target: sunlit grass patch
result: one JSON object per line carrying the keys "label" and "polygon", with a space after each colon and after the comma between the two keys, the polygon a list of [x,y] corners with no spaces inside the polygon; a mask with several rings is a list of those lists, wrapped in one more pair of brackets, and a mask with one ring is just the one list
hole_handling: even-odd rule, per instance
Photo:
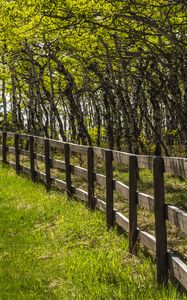
{"label": "sunlit grass patch", "polygon": [[105,216],[100,211],[92,212],[87,209],[85,205],[53,191],[46,193],[44,186],[37,184],[33,184],[27,177],[16,176],[14,171],[0,166],[0,276],[0,299],[103,299],[187,299],[185,295],[179,294],[175,286],[170,283],[168,289],[159,289],[156,284],[155,271],[155,265],[149,257],[145,258],[143,253],[139,251],[138,256],[132,256],[128,254],[128,243],[123,235],[118,235],[116,229],[112,231],[106,231]]}

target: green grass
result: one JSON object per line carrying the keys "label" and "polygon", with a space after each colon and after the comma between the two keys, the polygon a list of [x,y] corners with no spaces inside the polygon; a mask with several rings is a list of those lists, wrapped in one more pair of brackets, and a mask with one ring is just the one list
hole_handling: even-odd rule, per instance
{"label": "green grass", "polygon": [[[165,173],[165,199],[167,203],[174,205],[187,212],[187,179],[178,178],[170,174]],[[187,264],[187,236],[173,225],[169,222],[167,222],[168,248],[174,252]],[[154,214],[147,210],[146,209],[138,208],[138,227],[154,235],[155,235],[155,223]],[[153,185],[153,175],[151,170],[141,169],[139,171],[138,190],[146,193],[152,195],[154,194]],[[114,178],[129,186],[129,173],[127,168],[120,164],[114,162]],[[126,216],[128,217],[129,209],[129,204],[119,192],[114,192],[114,196],[115,208]],[[73,153],[71,157],[71,164],[81,166],[87,168],[87,159],[85,155],[75,154]],[[87,190],[87,184],[86,180],[79,176],[72,175],[73,185],[82,189]],[[102,174],[105,174],[105,169],[104,160],[97,158],[95,160],[95,171]],[[105,201],[105,188],[95,184],[95,196]],[[51,169],[52,176],[65,180],[65,172],[61,170]],[[51,154],[56,159],[64,160],[64,156],[63,153],[52,151]],[[36,166],[38,170],[45,172],[45,166],[43,162],[37,160]],[[29,158],[21,156],[21,164],[30,167]],[[9,159],[13,161],[15,160],[14,155],[10,155]],[[40,148],[41,154],[43,154],[43,150]]]}
{"label": "green grass", "polygon": [[22,299],[26,300],[35,299],[101,299],[105,300],[114,299],[187,299],[185,295],[180,293],[171,282],[166,290],[157,287],[155,276],[155,265],[150,258],[145,258],[141,251],[136,257],[128,254],[128,244],[124,236],[118,235],[116,230],[112,231],[106,231],[104,215],[98,211],[91,212],[81,203],[54,192],[46,193],[43,185],[33,183],[25,177],[18,177],[13,170],[0,166],[0,295],[0,299],[5,300]]}

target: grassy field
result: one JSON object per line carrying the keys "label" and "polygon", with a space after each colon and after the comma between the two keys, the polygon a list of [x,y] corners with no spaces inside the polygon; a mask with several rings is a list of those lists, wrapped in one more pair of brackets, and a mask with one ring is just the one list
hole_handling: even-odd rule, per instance
{"label": "grassy field", "polygon": [[116,230],[108,232],[106,229],[104,215],[98,211],[91,212],[81,203],[54,192],[46,193],[43,185],[33,183],[25,177],[18,177],[12,169],[0,167],[0,299],[6,300],[33,299],[107,299],[187,299],[184,294],[179,293],[174,285],[170,283],[167,289],[157,288],[155,276],[155,264],[141,252],[136,257],[128,254],[128,244],[124,236],[117,234]]}

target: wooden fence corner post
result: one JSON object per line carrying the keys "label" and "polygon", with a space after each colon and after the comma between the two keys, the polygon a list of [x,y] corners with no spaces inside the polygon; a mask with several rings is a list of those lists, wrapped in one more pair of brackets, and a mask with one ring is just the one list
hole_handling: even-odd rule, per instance
{"label": "wooden fence corner post", "polygon": [[29,144],[30,154],[29,152],[30,160],[30,172],[32,181],[35,182],[36,177],[35,168],[35,161],[34,146],[34,138],[33,136],[29,136]]}
{"label": "wooden fence corner post", "polygon": [[93,210],[94,208],[95,210],[96,202],[95,204],[94,189],[94,152],[92,147],[89,147],[87,150],[87,159],[88,177],[88,207]]}
{"label": "wooden fence corner post", "polygon": [[137,219],[137,210],[138,198],[137,190],[138,170],[138,166],[137,157],[135,156],[129,156],[129,252],[131,253],[135,253],[137,249],[138,238]]}
{"label": "wooden fence corner post", "polygon": [[14,140],[15,154],[16,169],[16,173],[19,174],[20,174],[20,160],[19,145],[19,134],[16,134],[15,132],[14,136]]}
{"label": "wooden fence corner post", "polygon": [[154,188],[154,203],[155,209],[154,207],[155,217],[155,224],[156,244],[156,248],[157,270],[157,278],[158,284],[160,284],[167,285],[168,279],[168,263],[167,244],[167,240],[166,217],[165,207],[164,184],[164,161],[162,157],[155,157],[153,161],[153,166]]}
{"label": "wooden fence corner post", "polygon": [[64,146],[65,163],[65,167],[66,179],[66,183],[67,195],[71,197],[72,195],[72,188],[71,173],[70,156],[70,151],[69,144],[67,143],[65,143]]}
{"label": "wooden fence corner post", "polygon": [[51,172],[50,167],[51,169],[50,151],[50,146],[49,139],[46,139],[45,137],[44,141],[44,145],[45,159],[45,165],[46,181],[46,189],[48,192],[51,187]]}
{"label": "wooden fence corner post", "polygon": [[114,212],[113,193],[113,188],[114,190],[113,183],[113,162],[112,164],[113,158],[113,154],[111,150],[105,150],[105,156],[106,174],[106,221],[108,229],[114,227]]}
{"label": "wooden fence corner post", "polygon": [[2,158],[4,166],[6,163],[7,165],[7,144],[6,146],[7,142],[7,133],[3,131],[2,136]]}

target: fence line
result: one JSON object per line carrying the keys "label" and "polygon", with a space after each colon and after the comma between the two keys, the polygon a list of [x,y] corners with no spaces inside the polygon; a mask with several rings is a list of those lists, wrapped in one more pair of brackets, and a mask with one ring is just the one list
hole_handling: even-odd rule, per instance
{"label": "fence line", "polygon": [[[168,270],[178,280],[183,287],[187,290],[187,266],[182,260],[167,249],[167,237],[166,220],[168,220],[187,235],[187,213],[164,202],[164,171],[185,178],[187,177],[187,160],[183,158],[157,157],[138,155],[134,155],[127,153],[95,147],[91,147],[79,145],[23,134],[4,132],[0,131],[1,144],[0,149],[3,164],[8,164],[14,167],[19,175],[20,172],[30,174],[32,181],[40,180],[44,182],[48,191],[52,186],[61,191],[66,191],[69,196],[75,196],[88,203],[88,208],[93,209],[97,208],[106,213],[106,223],[108,228],[112,228],[116,224],[122,228],[128,233],[129,239],[129,249],[130,253],[136,253],[138,243],[142,244],[150,250],[156,255],[157,277],[158,283],[166,285],[168,280]],[[154,184],[154,197],[137,191],[138,173],[139,168],[147,168],[153,170]],[[155,236],[143,231],[138,228],[137,215],[138,205],[154,213],[155,217]],[[120,163],[129,167],[129,187],[121,182],[113,179],[113,162]],[[128,218],[114,208],[113,194],[115,190],[121,193],[125,200],[128,200],[129,206],[129,214]],[[70,160],[70,153],[75,153],[84,154],[87,161],[87,169],[77,166],[71,165]],[[87,180],[87,192],[72,185],[72,175],[82,177]],[[94,171],[94,166],[95,157],[104,158],[106,175],[99,174]],[[95,197],[95,184],[98,184],[106,188],[106,202]],[[51,170],[54,168],[65,171],[65,181],[59,179],[51,176]],[[51,154],[55,148],[64,153],[64,161],[53,159]],[[35,170],[35,164],[38,160],[45,164],[45,173]],[[20,162],[20,155],[28,156],[30,163],[30,167],[23,166]],[[36,146],[41,145],[44,150],[44,155],[37,153]],[[24,150],[21,145],[23,141],[27,141],[29,150]],[[8,160],[8,154],[13,154],[15,157],[15,163]]]}

